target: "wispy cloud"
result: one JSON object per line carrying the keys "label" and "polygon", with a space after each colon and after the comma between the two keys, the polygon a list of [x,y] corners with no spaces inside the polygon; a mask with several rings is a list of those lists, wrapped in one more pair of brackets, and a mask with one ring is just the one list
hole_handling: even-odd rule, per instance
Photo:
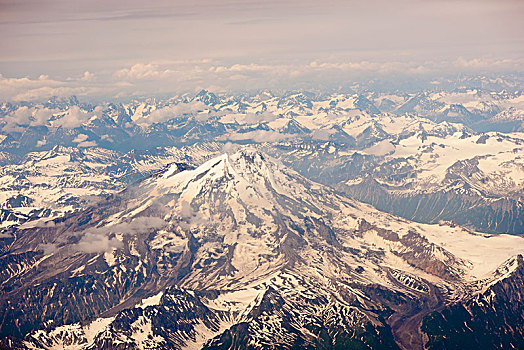
{"label": "wispy cloud", "polygon": [[136,124],[150,124],[158,122],[163,122],[178,116],[181,116],[185,114],[193,114],[197,112],[205,110],[207,107],[205,104],[199,101],[189,101],[191,102],[184,103],[184,102],[171,106],[164,107],[164,108],[155,110],[148,115],[147,118],[138,119]]}
{"label": "wispy cloud", "polygon": [[73,246],[73,249],[88,253],[93,253],[108,252],[115,248],[123,248],[123,242],[116,237],[116,234],[133,236],[142,233],[147,233],[163,227],[167,225],[165,221],[157,217],[139,217],[127,222],[121,223],[110,226],[89,229],[82,233],[79,242]]}
{"label": "wispy cloud", "polygon": [[267,130],[256,130],[243,133],[232,133],[219,138],[219,140],[224,141],[236,141],[251,140],[258,143],[269,142],[275,142],[289,139],[294,137],[290,135],[283,134],[277,131]]}
{"label": "wispy cloud", "polygon": [[158,65],[153,64],[149,63],[149,64],[138,63],[128,68],[124,68],[117,71],[114,75],[115,79],[128,80],[155,80],[168,78],[169,76],[174,74],[175,72],[169,69],[161,70]]}
{"label": "wispy cloud", "polygon": [[95,232],[87,232],[76,245],[76,250],[87,253],[95,253],[108,252],[115,248],[123,248],[123,243],[115,237],[110,237],[106,234]]}
{"label": "wispy cloud", "polygon": [[[305,89],[326,86],[335,86],[368,79],[385,79],[399,76],[435,78],[460,74],[511,73],[524,73],[524,58],[460,57],[444,60],[353,60],[343,55],[326,59],[317,59],[291,63],[275,62],[229,63],[222,60],[211,59],[199,60],[160,60],[136,63],[113,70],[96,72],[84,71],[75,76],[61,80],[44,75],[34,79],[28,77],[16,78],[9,78],[0,75],[0,99],[6,101],[44,100],[54,96],[64,97],[74,95],[82,97],[107,99],[157,95],[176,94],[195,91],[203,88],[218,91],[234,91],[264,89]],[[170,111],[169,108],[154,113],[151,118],[160,120],[174,113],[185,113],[181,110]],[[195,111],[196,106],[182,105],[176,108],[188,107]]]}
{"label": "wispy cloud", "polygon": [[86,84],[92,77],[91,72],[86,76],[84,72],[83,76],[77,79],[68,79],[62,80],[52,79],[47,75],[41,75],[36,79],[32,79],[28,77],[14,78],[9,78],[0,74],[0,99],[14,101],[26,101],[47,99],[54,96],[59,96],[63,97],[72,95],[87,96],[96,93],[97,89]]}

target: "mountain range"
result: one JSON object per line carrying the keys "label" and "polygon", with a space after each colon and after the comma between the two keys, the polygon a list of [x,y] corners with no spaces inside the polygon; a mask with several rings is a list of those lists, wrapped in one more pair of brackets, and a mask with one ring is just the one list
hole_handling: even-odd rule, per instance
{"label": "mountain range", "polygon": [[4,102],[0,106],[0,349],[377,349],[524,349],[524,237],[524,98],[518,83],[481,77],[449,86],[442,82],[430,89],[402,91],[354,86],[354,91],[220,94],[204,90],[194,94],[123,101],[84,102],[74,97],[35,102]]}
{"label": "mountain range", "polygon": [[159,348],[369,348],[404,349],[423,348],[519,348],[523,346],[523,311],[524,241],[521,236],[478,234],[446,221],[431,225],[408,221],[350,199],[327,186],[308,180],[276,159],[250,146],[209,159],[198,167],[177,162],[84,209],[55,218],[40,218],[3,231],[1,242],[1,332],[4,346],[23,349]]}
{"label": "mountain range", "polygon": [[365,92],[349,94],[287,93],[280,96],[267,92],[239,96],[219,95],[203,90],[193,96],[184,95],[166,99],[151,99],[126,103],[82,104],[76,98],[51,100],[44,103],[4,103],[0,109],[0,152],[2,197],[0,220],[2,226],[15,225],[30,218],[53,215],[76,210],[97,197],[123,189],[128,184],[161,169],[170,162],[181,161],[197,165],[223,151],[245,143],[262,145],[263,150],[308,178],[335,188],[350,197],[371,204],[380,209],[408,219],[428,223],[451,220],[470,229],[491,233],[524,233],[523,176],[521,118],[494,118],[497,114],[523,111],[520,90],[458,89],[449,91],[397,92]]}

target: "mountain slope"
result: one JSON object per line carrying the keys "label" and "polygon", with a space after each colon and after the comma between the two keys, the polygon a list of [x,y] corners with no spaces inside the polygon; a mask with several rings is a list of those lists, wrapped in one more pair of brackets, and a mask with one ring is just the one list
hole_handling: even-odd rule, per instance
{"label": "mountain slope", "polygon": [[[467,300],[500,279],[497,268],[506,261],[524,252],[524,241],[521,237],[480,235],[449,225],[424,225],[397,218],[341,196],[328,188],[310,181],[271,158],[253,149],[242,149],[237,152],[216,157],[195,168],[179,163],[82,212],[4,232],[1,239],[1,334],[6,342],[9,336],[24,340],[19,347],[53,348],[66,345],[72,348],[229,348],[265,348],[271,345],[286,348],[305,348],[357,346],[377,348],[421,348],[425,340],[419,328],[423,318],[432,311]],[[503,278],[514,278],[512,272]]]}

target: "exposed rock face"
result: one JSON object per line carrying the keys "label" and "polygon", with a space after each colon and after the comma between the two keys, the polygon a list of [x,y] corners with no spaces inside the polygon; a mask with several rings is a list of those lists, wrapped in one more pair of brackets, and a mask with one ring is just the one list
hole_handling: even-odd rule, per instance
{"label": "exposed rock face", "polygon": [[450,305],[441,310],[432,313],[423,320],[422,329],[427,335],[426,348],[433,349],[468,348],[485,349],[501,348],[506,349],[521,349],[524,345],[524,294],[524,260],[521,254],[499,269],[504,278],[491,285],[480,293],[468,298],[462,302]]}
{"label": "exposed rock face", "polygon": [[460,225],[485,232],[496,233],[511,233],[516,234],[524,232],[524,203],[519,199],[507,198],[494,199],[477,194],[461,194],[451,191],[440,191],[433,193],[412,194],[393,190],[388,190],[375,181],[370,179],[357,185],[351,186],[340,186],[341,190],[352,198],[372,205],[378,209],[419,222],[432,223],[437,223],[441,221],[453,221]]}

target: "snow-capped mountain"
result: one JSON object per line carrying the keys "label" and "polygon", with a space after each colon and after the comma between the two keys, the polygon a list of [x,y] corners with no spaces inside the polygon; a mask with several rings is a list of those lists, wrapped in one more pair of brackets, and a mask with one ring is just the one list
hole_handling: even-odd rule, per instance
{"label": "snow-capped mountain", "polygon": [[[520,90],[512,90],[464,89],[412,92],[383,92],[363,91],[359,93],[323,93],[291,92],[278,95],[267,92],[246,96],[217,95],[204,90],[192,96],[186,95],[163,99],[149,99],[124,103],[109,102],[98,105],[82,104],[75,98],[60,100],[56,99],[43,103],[5,103],[0,106],[0,150],[20,155],[33,151],[50,150],[54,145],[88,147],[97,146],[113,150],[126,152],[130,150],[190,144],[196,142],[229,140],[270,141],[288,139],[292,136],[318,140],[328,139],[358,146],[367,146],[379,140],[368,139],[349,125],[357,119],[373,119],[389,112],[389,117],[402,117],[407,114],[415,116],[425,123],[430,120],[437,122],[461,123],[478,132],[498,131],[503,132],[522,131],[523,94]],[[264,123],[265,129],[246,132],[246,128],[252,128]],[[374,133],[381,134],[378,128]]]}
{"label": "snow-capped mountain", "polygon": [[[407,128],[369,147],[359,150],[343,148],[334,143],[282,142],[268,146],[266,150],[308,178],[337,188],[353,198],[369,203],[380,209],[413,220],[437,224],[441,220],[450,220],[486,232],[524,233],[523,193],[524,189],[524,165],[522,155],[524,151],[524,141],[521,134],[484,133],[478,134],[452,127],[446,128],[442,122],[434,130],[420,124],[420,130]],[[393,126],[385,124],[384,130],[392,130]],[[393,119],[398,125],[402,123],[402,118]]]}
{"label": "snow-capped mountain", "polygon": [[44,103],[10,102],[0,104],[0,347],[30,349],[296,348],[523,348],[523,320],[524,233],[522,93],[517,84],[480,78],[419,91],[393,91],[355,86],[353,92],[265,92],[230,95],[204,91],[169,98],[87,104],[75,98],[54,98]]}
{"label": "snow-capped mountain", "polygon": [[182,161],[192,164],[197,164],[217,153],[222,146],[210,143],[204,145],[200,144],[179,148],[172,147],[145,151],[133,151],[122,153],[97,147],[83,148],[56,146],[49,151],[31,152],[16,163],[6,165],[0,169],[0,227],[6,227],[20,224],[31,219],[45,217],[57,217],[83,208],[114,193],[121,191],[129,184],[144,177],[161,170],[169,164],[176,161]]}
{"label": "snow-capped mountain", "polygon": [[[210,348],[306,348],[329,347],[411,348],[454,346],[446,335],[456,322],[464,325],[462,332],[475,329],[474,340],[500,347],[522,346],[522,324],[491,325],[492,317],[517,319],[522,317],[524,295],[522,291],[524,240],[520,236],[476,234],[450,223],[435,225],[419,224],[381,212],[368,205],[350,200],[327,187],[311,181],[267,155],[249,147],[211,159],[196,167],[179,162],[84,210],[60,218],[31,221],[3,233],[0,239],[2,272],[0,300],[2,313],[0,327],[3,343],[14,348]],[[466,319],[460,308],[474,311],[476,319]]]}
{"label": "snow-capped mountain", "polygon": [[[160,169],[169,162],[182,161],[185,156],[201,159],[204,152],[211,157],[230,142],[241,144],[265,144],[266,151],[308,178],[339,189],[353,198],[372,204],[378,208],[406,218],[429,223],[449,220],[486,232],[524,233],[522,193],[522,133],[476,132],[471,129],[477,122],[488,123],[501,113],[516,113],[522,110],[520,92],[497,92],[478,89],[458,89],[450,91],[428,91],[417,93],[380,93],[340,94],[287,93],[279,96],[266,92],[250,96],[216,95],[208,91],[161,100],[151,99],[120,104],[83,105],[74,100],[29,107],[24,105],[4,104],[3,129],[0,144],[4,169],[1,221],[6,225],[16,224],[31,218],[53,215],[83,207],[81,193],[100,196],[122,188],[128,183]],[[95,170],[80,165],[75,171],[64,173],[65,167],[57,173],[62,180],[57,181],[54,174],[37,171],[39,181],[50,187],[44,194],[39,183],[17,179],[30,165],[30,157],[45,157],[57,144],[79,153],[99,152],[112,154],[111,159],[101,158]],[[97,186],[85,186],[77,180],[83,176],[99,176],[100,171],[105,180],[97,179]],[[73,181],[65,180],[68,185],[56,188],[69,173],[82,174]],[[209,150],[193,150],[193,145],[208,145]],[[56,192],[64,197],[49,196]],[[388,105],[382,112],[378,107]],[[79,158],[77,165],[85,160]]]}

